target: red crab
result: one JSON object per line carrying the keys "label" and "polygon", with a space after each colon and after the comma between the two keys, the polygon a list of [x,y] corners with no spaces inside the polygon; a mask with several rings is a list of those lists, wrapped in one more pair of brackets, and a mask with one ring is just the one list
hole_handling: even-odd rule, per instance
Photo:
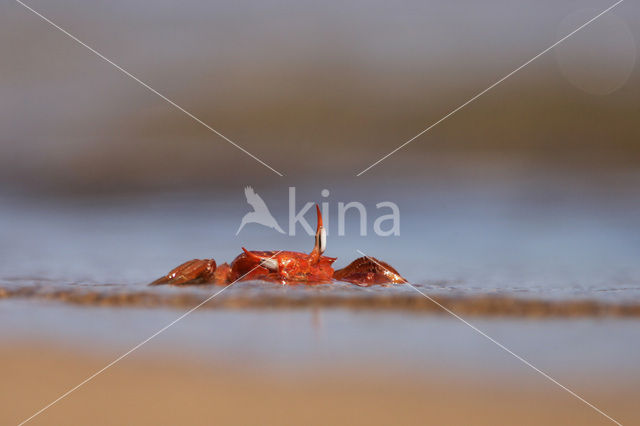
{"label": "red crab", "polygon": [[288,251],[248,251],[243,246],[243,252],[229,264],[225,263],[218,266],[213,259],[196,259],[188,261],[173,269],[166,275],[151,283],[152,285],[165,284],[177,285],[210,283],[227,285],[240,280],[262,280],[284,284],[301,283],[328,283],[335,280],[348,282],[362,286],[391,283],[405,283],[406,281],[395,269],[386,263],[370,257],[360,257],[344,268],[334,271],[332,265],[336,258],[323,256],[326,246],[326,231],[323,226],[322,217],[319,207],[316,203],[317,217],[317,228],[314,247],[310,254]]}

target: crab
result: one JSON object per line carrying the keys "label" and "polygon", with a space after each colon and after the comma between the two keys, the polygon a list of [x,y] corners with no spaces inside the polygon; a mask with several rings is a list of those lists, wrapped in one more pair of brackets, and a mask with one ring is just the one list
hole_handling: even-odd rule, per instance
{"label": "crab", "polygon": [[358,258],[342,269],[334,270],[332,265],[337,258],[323,256],[326,246],[326,234],[319,206],[316,203],[317,225],[314,247],[310,254],[290,251],[250,251],[242,247],[243,251],[229,264],[225,263],[217,265],[215,259],[194,259],[177,266],[166,275],[154,281],[151,285],[167,284],[179,286],[191,284],[211,284],[228,285],[238,281],[259,280],[287,284],[303,283],[308,284],[319,284],[337,281],[347,282],[361,286],[367,286],[379,284],[399,284],[408,282],[392,267],[383,261],[367,256]]}

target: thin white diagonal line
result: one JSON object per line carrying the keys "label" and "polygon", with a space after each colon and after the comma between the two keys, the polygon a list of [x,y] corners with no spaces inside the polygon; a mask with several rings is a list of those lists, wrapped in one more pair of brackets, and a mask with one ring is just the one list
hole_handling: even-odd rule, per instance
{"label": "thin white diagonal line", "polygon": [[[94,373],[72,388],[70,389],[54,400],[29,417],[21,422],[18,426],[22,426],[57,403],[100,374],[117,363],[172,326],[214,298],[263,264],[263,261],[228,285],[213,294],[171,322],[160,329],[150,336],[139,343],[117,358],[112,361],[102,368]],[[278,251],[269,258],[270,259],[278,255],[282,251]]]}
{"label": "thin white diagonal line", "polygon": [[524,63],[485,89],[478,93],[470,99],[459,106],[435,122],[425,129],[390,152],[360,172],[356,176],[358,177],[377,165],[421,136],[480,97],[531,63],[551,50],[555,47],[569,38],[624,1],[625,0],[618,0],[618,1],[565,36]]}
{"label": "thin white diagonal line", "polygon": [[[448,313],[453,316],[490,341],[520,361],[563,389],[573,396],[587,405],[617,425],[622,426],[622,424],[582,397],[570,389],[563,385],[555,379],[543,371],[490,336],[434,299],[407,281],[406,284],[426,298]],[[388,271],[389,270],[374,259],[368,256],[359,250],[355,251]]]}
{"label": "thin white diagonal line", "polygon": [[43,20],[69,37],[129,77],[147,89],[158,96],[177,109],[226,141],[258,162],[278,175],[282,177],[284,175],[253,154],[224,135],[173,101],[114,62],[67,31],[20,0],[15,1],[32,12]]}

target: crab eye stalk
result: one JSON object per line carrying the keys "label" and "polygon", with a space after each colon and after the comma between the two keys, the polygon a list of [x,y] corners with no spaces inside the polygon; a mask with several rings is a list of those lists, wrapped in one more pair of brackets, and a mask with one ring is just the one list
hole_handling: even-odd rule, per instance
{"label": "crab eye stalk", "polygon": [[318,204],[316,204],[317,220],[317,228],[316,232],[315,241],[314,251],[318,250],[318,254],[322,254],[326,249],[326,230],[323,225],[323,220],[320,209]]}
{"label": "crab eye stalk", "polygon": [[255,260],[253,261],[259,262],[261,266],[273,272],[279,272],[279,265],[278,260],[272,257],[267,257],[259,256],[254,253],[249,251],[242,247],[242,249],[248,258]]}
{"label": "crab eye stalk", "polygon": [[326,231],[324,227],[320,228],[317,236],[316,237],[316,245],[318,246],[320,254],[324,253],[326,249],[326,243],[327,245],[326,238]]}
{"label": "crab eye stalk", "polygon": [[316,203],[317,219],[317,228],[315,238],[315,242],[314,247],[310,255],[312,263],[316,263],[319,261],[320,257],[326,249],[326,231],[323,225],[322,217],[319,206]]}
{"label": "crab eye stalk", "polygon": [[278,272],[279,270],[279,266],[277,260],[273,258],[262,258],[261,262],[261,266],[273,272]]}

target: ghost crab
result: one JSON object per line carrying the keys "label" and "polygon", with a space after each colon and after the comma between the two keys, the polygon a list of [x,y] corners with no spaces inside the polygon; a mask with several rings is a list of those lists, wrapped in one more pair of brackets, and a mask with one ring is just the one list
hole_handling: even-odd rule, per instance
{"label": "ghost crab", "polygon": [[249,251],[242,247],[243,253],[239,254],[230,264],[217,265],[214,259],[195,259],[184,263],[173,269],[166,275],[151,283],[151,285],[165,284],[180,285],[209,283],[227,285],[237,281],[260,280],[285,284],[304,283],[311,284],[344,281],[363,286],[378,284],[405,283],[406,281],[394,268],[384,262],[368,257],[358,258],[344,268],[334,271],[332,264],[337,259],[323,255],[326,248],[326,234],[319,206],[316,203],[317,225],[314,247],[310,254],[288,251]]}

